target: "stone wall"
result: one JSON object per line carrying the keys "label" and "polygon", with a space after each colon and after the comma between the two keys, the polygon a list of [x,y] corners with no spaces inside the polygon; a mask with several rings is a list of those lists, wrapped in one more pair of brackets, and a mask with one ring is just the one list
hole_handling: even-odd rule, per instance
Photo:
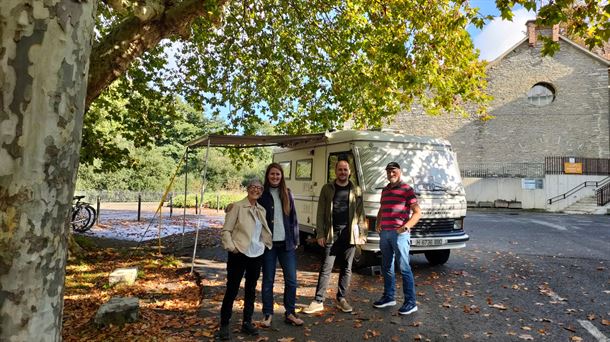
{"label": "stone wall", "polygon": [[[494,98],[490,105],[490,112],[495,118],[485,122],[472,118],[466,118],[449,115],[433,117],[418,112],[402,113],[387,127],[403,130],[409,134],[442,137],[449,140],[457,153],[460,163],[499,162],[544,162],[544,157],[553,155],[598,158],[610,158],[609,85],[608,66],[569,43],[560,39],[561,49],[552,57],[541,57],[539,44],[535,47],[529,47],[526,41],[488,67],[489,92]],[[528,89],[540,82],[545,82],[554,86],[556,97],[551,104],[539,107],[529,103],[527,97]]]}

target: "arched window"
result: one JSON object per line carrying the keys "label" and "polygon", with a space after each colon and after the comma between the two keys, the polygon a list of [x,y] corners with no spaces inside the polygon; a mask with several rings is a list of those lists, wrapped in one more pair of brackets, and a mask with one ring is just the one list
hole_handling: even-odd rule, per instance
{"label": "arched window", "polygon": [[528,102],[536,106],[543,106],[547,105],[551,103],[555,100],[555,89],[550,83],[541,82],[536,84],[529,90],[527,95],[528,97]]}

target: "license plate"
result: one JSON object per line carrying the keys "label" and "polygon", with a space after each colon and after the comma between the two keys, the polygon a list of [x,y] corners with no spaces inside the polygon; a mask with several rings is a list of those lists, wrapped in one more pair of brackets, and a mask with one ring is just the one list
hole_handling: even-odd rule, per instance
{"label": "license plate", "polygon": [[439,246],[444,244],[444,239],[415,239],[411,242],[413,246],[423,247],[432,246]]}

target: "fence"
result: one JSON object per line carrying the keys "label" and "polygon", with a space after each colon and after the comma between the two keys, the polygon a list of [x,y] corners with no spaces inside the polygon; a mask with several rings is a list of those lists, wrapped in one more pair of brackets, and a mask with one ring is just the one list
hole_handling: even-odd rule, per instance
{"label": "fence", "polygon": [[96,190],[86,190],[82,191],[76,191],[74,195],[81,195],[86,196],[86,200],[90,202],[94,201],[98,196],[101,202],[137,202],[140,196],[141,201],[146,202],[159,202],[163,196],[163,192],[141,191],[143,192],[131,191],[108,191],[104,190],[100,191]]}
{"label": "fence", "polygon": [[582,163],[582,175],[610,175],[610,159],[600,158],[567,157],[561,156],[553,156],[549,157],[545,157],[544,167],[546,174],[565,174],[565,163]]}
{"label": "fence", "polygon": [[462,177],[486,178],[544,178],[544,163],[513,163],[491,162],[485,162],[483,163],[466,163],[460,164],[461,174]]}

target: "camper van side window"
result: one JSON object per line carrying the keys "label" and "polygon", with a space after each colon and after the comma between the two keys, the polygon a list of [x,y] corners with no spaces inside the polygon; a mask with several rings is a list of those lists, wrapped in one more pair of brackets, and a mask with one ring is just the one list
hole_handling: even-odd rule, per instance
{"label": "camper van side window", "polygon": [[305,159],[301,160],[297,160],[296,162],[295,173],[295,179],[300,180],[311,180],[312,178],[312,167],[313,159]]}
{"label": "camper van side window", "polygon": [[279,163],[283,170],[285,180],[290,180],[291,178],[291,161],[281,161],[283,162],[279,162]]}

